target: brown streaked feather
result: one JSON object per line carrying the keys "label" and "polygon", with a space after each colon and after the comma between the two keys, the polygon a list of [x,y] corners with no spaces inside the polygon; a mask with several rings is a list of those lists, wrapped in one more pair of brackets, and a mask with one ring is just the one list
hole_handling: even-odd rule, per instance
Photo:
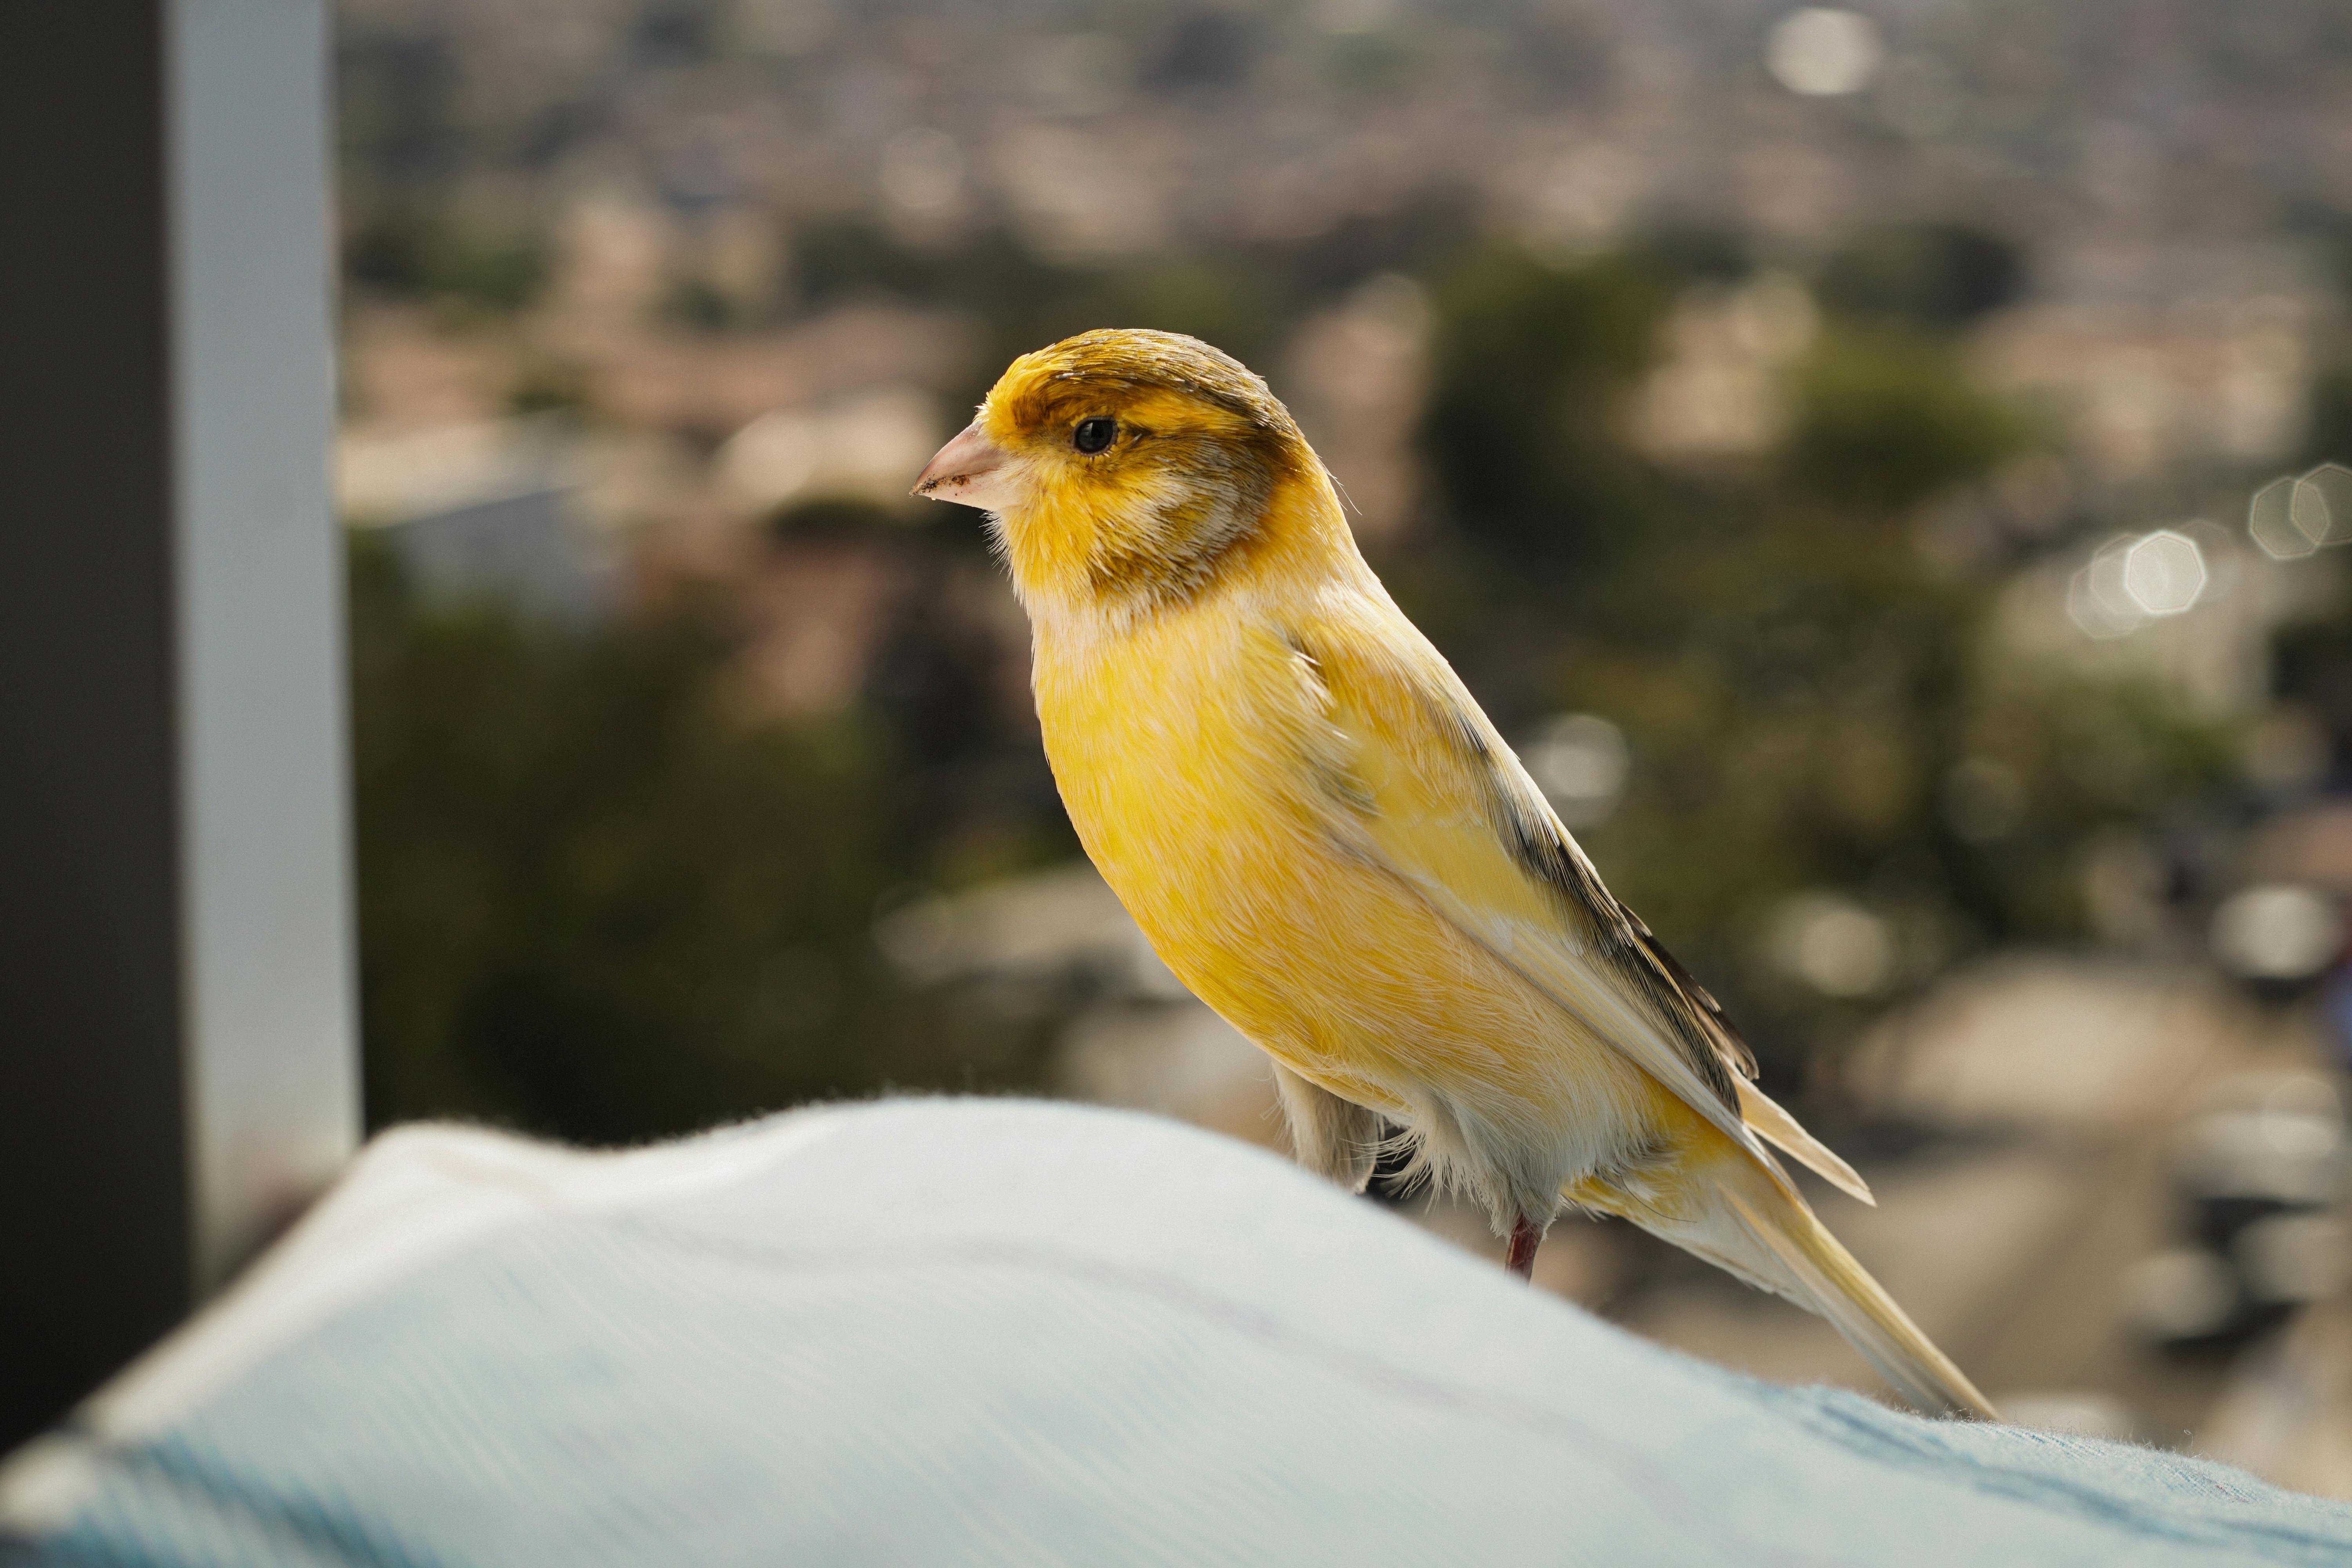
{"label": "brown streaked feather", "polygon": [[[1495,758],[1500,742],[1465,692],[1455,693],[1435,680],[1413,681],[1414,695],[1437,731],[1453,739],[1463,754],[1485,772],[1491,815],[1528,872],[1555,888],[1562,899],[1586,906],[1616,948],[1654,970],[1647,986],[1699,1016],[1700,1034],[1742,1077],[1753,1080],[1759,1070],[1756,1058],[1711,994],[1699,985],[1637,915],[1611,894],[1590,861],[1519,767],[1502,767]],[[1732,1088],[1727,1080],[1717,1090],[1730,1100]],[[1712,1084],[1717,1074],[1704,1066],[1700,1069]]]}
{"label": "brown streaked feather", "polygon": [[1672,985],[1703,1016],[1712,1030],[1715,1044],[1743,1079],[1753,1081],[1759,1076],[1759,1067],[1751,1048],[1734,1026],[1715,997],[1695,980],[1638,916],[1620,903],[1618,909],[1633,929],[1645,958],[1663,972]]}
{"label": "brown streaked feather", "polygon": [[1506,766],[1489,744],[1476,755],[1490,797],[1490,816],[1520,865],[1594,924],[1602,938],[1602,952],[1660,1013],[1702,1081],[1729,1107],[1738,1104],[1732,1068],[1752,1075],[1752,1056],[1721,1026],[1719,1009],[1695,998],[1685,973],[1634,915],[1609,892],[1593,866],[1515,762]]}
{"label": "brown streaked feather", "polygon": [[1417,705],[1478,780],[1496,834],[1528,874],[1551,889],[1566,913],[1574,912],[1594,926],[1605,955],[1662,1013],[1701,1080],[1728,1107],[1739,1103],[1730,1069],[1752,1080],[1757,1070],[1754,1055],[1730,1026],[1715,999],[1696,984],[1642,921],[1617,900],[1468,694],[1430,673],[1400,667]]}

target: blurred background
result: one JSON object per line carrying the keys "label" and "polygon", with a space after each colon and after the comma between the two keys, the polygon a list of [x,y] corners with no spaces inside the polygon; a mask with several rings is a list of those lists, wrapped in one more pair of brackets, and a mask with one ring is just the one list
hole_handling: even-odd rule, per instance
{"label": "blurred background", "polygon": [[[340,24],[344,385],[339,486],[350,539],[369,1118],[465,1117],[598,1143],[630,1142],[820,1098],[930,1090],[1068,1094],[1280,1142],[1264,1061],[1160,967],[1076,850],[1028,710],[1025,627],[970,510],[908,501],[907,485],[1014,353],[1100,324],[1197,332],[1265,373],[1345,486],[1364,551],[1486,703],[1611,881],[1727,1005],[1779,1094],[1874,1182],[1878,1211],[1823,1194],[1823,1215],[1995,1398],[2038,1425],[2196,1448],[2294,1485],[2352,1497],[2352,1266],[2342,1068],[2352,1043],[2352,13],[2321,0],[1897,0],[1864,12],[1725,0],[1307,0],[1291,5],[778,0],[342,0]],[[1874,1384],[1826,1326],[1622,1227],[1568,1217],[1545,1248],[1538,1281],[1654,1338],[1770,1376]],[[1383,1198],[1467,1247],[1495,1249],[1475,1215],[1398,1192]]]}

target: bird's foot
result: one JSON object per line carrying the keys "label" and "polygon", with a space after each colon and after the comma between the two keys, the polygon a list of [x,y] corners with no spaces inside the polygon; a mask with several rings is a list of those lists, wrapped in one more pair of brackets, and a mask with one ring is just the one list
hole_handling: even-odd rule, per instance
{"label": "bird's foot", "polygon": [[1531,1280],[1535,1258],[1541,1240],[1541,1232],[1532,1221],[1521,1215],[1515,1224],[1508,1241],[1506,1262],[1508,1268],[1524,1279]]}

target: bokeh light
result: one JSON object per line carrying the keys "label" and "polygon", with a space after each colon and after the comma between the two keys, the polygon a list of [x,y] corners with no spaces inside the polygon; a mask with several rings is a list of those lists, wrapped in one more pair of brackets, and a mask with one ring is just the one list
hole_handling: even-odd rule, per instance
{"label": "bokeh light", "polygon": [[1579,713],[1559,716],[1548,722],[1524,750],[1522,761],[1563,822],[1571,828],[1591,827],[1612,815],[1622,792],[1630,768],[1631,751],[1621,729],[1602,717]]}
{"label": "bokeh light", "polygon": [[2352,542],[2352,470],[2333,463],[2321,465],[2294,481],[2288,514],[2295,531],[2319,547]]}
{"label": "bokeh light", "polygon": [[1775,910],[1768,930],[1768,951],[1777,968],[1824,995],[1841,999],[1862,999],[1884,992],[1896,978],[1899,954],[1895,934],[1887,921],[1843,894],[1811,890],[1786,900]]}
{"label": "bokeh light", "polygon": [[2317,540],[2306,535],[2297,525],[2292,513],[2298,481],[2290,476],[2270,481],[2255,490],[2249,508],[2248,533],[2259,548],[2273,560],[2289,560],[2309,555],[2317,548]]}
{"label": "bokeh light", "polygon": [[2344,920],[2332,901],[2309,887],[2278,884],[2255,886],[2234,894],[2215,910],[2210,941],[2216,958],[2230,973],[2258,981],[2289,981],[2307,978],[2330,965],[2343,950],[2346,935]]}
{"label": "bokeh light", "polygon": [[1808,7],[1792,12],[1774,26],[1768,40],[1766,60],[1772,76],[1790,90],[1804,96],[1825,97],[1851,95],[1868,86],[1879,68],[1883,51],[1876,25],[1865,16],[1843,9]]}
{"label": "bokeh light", "polygon": [[[2079,629],[2095,639],[2105,640],[2124,637],[2153,620],[2181,615],[2196,606],[2205,596],[2212,580],[2200,545],[2182,531],[2165,528],[2142,535],[2116,535],[2103,543],[2068,583],[2067,613]],[[2210,523],[2184,525],[2213,532]]]}
{"label": "bokeh light", "polygon": [[2210,578],[2197,543],[2181,534],[2164,529],[2134,542],[2124,553],[2121,575],[2123,588],[2137,609],[2151,616],[2177,616],[2194,606],[2204,591]]}
{"label": "bokeh light", "polygon": [[2256,489],[2249,509],[2248,534],[2272,559],[2285,560],[2305,556],[2320,548],[2352,542],[2352,470],[2338,463],[2324,463],[2299,476],[2280,477]]}
{"label": "bokeh light", "polygon": [[2135,541],[2129,536],[2117,536],[2102,544],[2086,565],[2076,572],[2069,584],[2067,612],[2079,628],[2091,637],[2103,640],[2122,637],[2137,628],[2148,616],[2129,593],[2125,583],[2126,563]]}

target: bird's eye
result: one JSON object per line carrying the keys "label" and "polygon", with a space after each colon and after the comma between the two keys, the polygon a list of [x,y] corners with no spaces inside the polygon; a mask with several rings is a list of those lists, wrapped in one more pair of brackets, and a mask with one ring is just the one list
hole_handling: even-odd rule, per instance
{"label": "bird's eye", "polygon": [[1075,427],[1074,445],[1080,453],[1091,455],[1102,452],[1111,444],[1117,432],[1117,423],[1113,418],[1097,416],[1083,420]]}

